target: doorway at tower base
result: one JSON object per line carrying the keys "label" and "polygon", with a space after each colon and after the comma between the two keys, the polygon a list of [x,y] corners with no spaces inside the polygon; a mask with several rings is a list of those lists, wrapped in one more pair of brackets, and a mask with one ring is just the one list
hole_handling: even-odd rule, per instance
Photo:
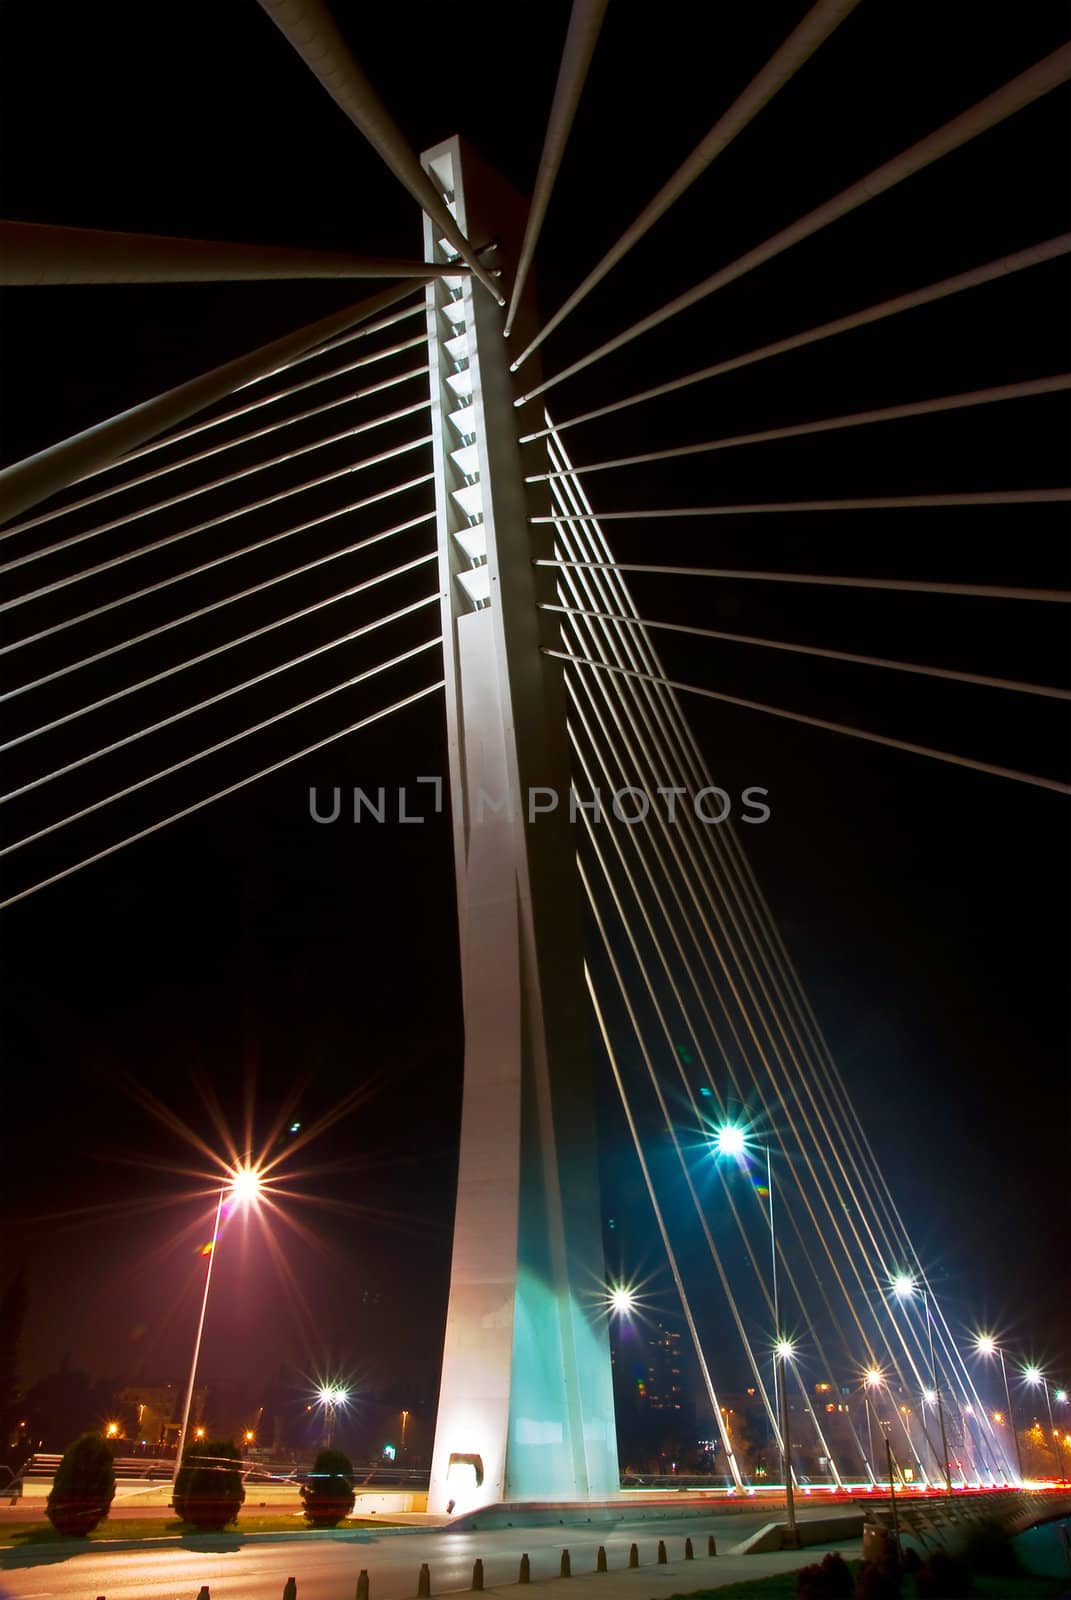
{"label": "doorway at tower base", "polygon": [[[470,1302],[467,1395],[456,1402],[445,1392],[441,1397],[436,1439],[442,1442],[429,1489],[428,1510],[454,1518],[504,1505],[588,1504],[614,1500],[620,1491],[610,1374],[605,1357],[605,1314],[593,1289],[590,1306],[569,1295],[563,1304],[542,1276],[521,1268],[512,1295],[481,1307]],[[572,1345],[571,1360],[562,1362],[562,1342]],[[475,1370],[480,1372],[479,1392],[471,1377]],[[512,1340],[503,1337],[512,1318]]]}

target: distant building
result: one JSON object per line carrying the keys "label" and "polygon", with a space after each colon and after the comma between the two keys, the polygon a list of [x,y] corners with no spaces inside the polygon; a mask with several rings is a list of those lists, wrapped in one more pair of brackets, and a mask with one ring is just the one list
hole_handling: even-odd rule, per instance
{"label": "distant building", "polygon": [[683,1362],[680,1333],[658,1323],[646,1339],[644,1353],[646,1360],[645,1375],[638,1380],[637,1389],[640,1413],[681,1412],[685,1405],[685,1390],[683,1380]]}
{"label": "distant building", "polygon": [[[118,1399],[125,1435],[131,1441],[147,1445],[176,1446],[181,1426],[184,1391],[179,1385],[169,1384],[132,1384],[119,1391]],[[191,1408],[190,1429],[203,1425],[207,1389],[203,1387],[194,1390]]]}
{"label": "distant building", "polygon": [[633,1317],[617,1320],[611,1324],[611,1346],[618,1441],[623,1465],[654,1472],[672,1472],[695,1455],[695,1409],[688,1380],[687,1364],[680,1333],[662,1322]]}

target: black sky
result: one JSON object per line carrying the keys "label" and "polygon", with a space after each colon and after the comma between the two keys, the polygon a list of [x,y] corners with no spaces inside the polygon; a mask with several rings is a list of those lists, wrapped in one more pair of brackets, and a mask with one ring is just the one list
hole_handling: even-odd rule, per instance
{"label": "black sky", "polygon": [[[239,1347],[255,1368],[334,1361],[374,1379],[432,1387],[445,1302],[462,1048],[448,828],[318,828],[307,819],[308,785],[395,785],[446,768],[441,705],[430,701],[249,789],[5,912],[4,1262],[29,1257],[33,1287],[24,1370],[33,1377],[67,1350],[94,1372],[174,1372],[187,1346],[193,1291],[189,1250],[162,1253],[173,1214],[148,1207],[183,1181],[153,1167],[181,1153],[125,1086],[133,1081],[204,1127],[197,1075],[211,1082],[237,1124],[245,1079],[255,1076],[263,1123],[294,1083],[306,1125],[364,1082],[368,1100],[315,1146],[315,1161],[341,1166],[301,1181],[352,1209],[299,1208],[330,1254],[281,1235],[317,1332],[302,1331],[255,1243],[215,1305],[207,1368],[230,1373]],[[1015,1347],[1068,1368],[1067,831],[1062,797],[693,699],[685,707],[717,780],[769,788],[774,818],[747,835],[754,862],[921,1255],[956,1318],[1000,1326]],[[6,215],[43,222],[416,255],[421,237],[414,208],[251,0],[153,7],[13,0],[5,8]],[[559,368],[992,91],[1067,38],[1067,6],[865,3],[546,348],[548,372]],[[1066,228],[1067,101],[1058,93],[559,390],[549,400],[557,418],[1045,239]],[[1066,276],[1059,262],[566,435],[577,463],[1066,370]],[[549,312],[602,253],[803,14],[800,5],[636,7],[611,6],[539,256],[539,294]],[[297,284],[8,290],[5,320],[5,459],[12,459],[352,299],[345,285]],[[1067,481],[1066,406],[1052,398],[703,457],[686,470],[638,469],[591,479],[595,508],[1048,486]],[[1067,583],[1063,508],[999,507],[606,526],[620,558],[1047,586]],[[346,8],[334,9],[415,148],[459,131],[524,190],[534,174],[568,8],[556,0],[512,17],[478,0],[461,31],[437,8]],[[1064,678],[1067,638],[1057,607],[635,580],[642,614],[1043,682]],[[1042,775],[1063,776],[1067,721],[1057,703],[665,636],[659,647],[672,676]],[[620,1217],[635,1263],[657,1252],[618,1114],[603,1095],[605,1211]],[[71,832],[33,858],[54,871],[206,790],[184,779]],[[329,709],[257,747],[266,761],[341,724]],[[251,770],[241,753],[212,767],[209,788]],[[116,1216],[47,1218],[115,1202]],[[112,769],[123,782],[149,769],[132,758]],[[281,702],[230,711],[231,728]],[[38,875],[17,863],[13,890]]]}

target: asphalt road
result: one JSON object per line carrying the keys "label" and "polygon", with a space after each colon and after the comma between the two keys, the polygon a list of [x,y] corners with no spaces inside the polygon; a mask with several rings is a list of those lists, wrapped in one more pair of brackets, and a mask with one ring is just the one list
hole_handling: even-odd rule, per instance
{"label": "asphalt road", "polygon": [[[429,1563],[434,1594],[470,1588],[475,1557],[483,1558],[486,1586],[516,1582],[521,1552],[530,1553],[532,1581],[558,1576],[562,1546],[569,1546],[574,1575],[594,1571],[598,1544],[606,1545],[609,1569],[626,1567],[630,1542],[638,1543],[641,1566],[654,1566],[659,1538],[665,1538],[671,1560],[681,1558],[686,1535],[705,1553],[707,1534],[714,1532],[722,1553],[778,1515],[769,1509],[617,1523],[614,1527],[549,1527],[469,1532],[366,1529],[242,1540],[239,1535],[193,1535],[179,1548],[155,1549],[150,1541],[126,1550],[42,1546],[0,1551],[0,1597],[9,1600],[195,1600],[201,1584],[210,1584],[212,1600],[280,1600],[286,1578],[297,1577],[299,1600],[353,1600],[359,1569],[368,1569],[373,1600],[408,1600],[416,1594],[420,1564]],[[830,1513],[830,1507],[800,1508],[800,1518]]]}

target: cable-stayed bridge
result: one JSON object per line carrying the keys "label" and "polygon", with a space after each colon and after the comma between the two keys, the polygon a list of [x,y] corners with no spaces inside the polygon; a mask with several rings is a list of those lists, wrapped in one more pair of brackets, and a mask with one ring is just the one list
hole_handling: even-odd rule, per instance
{"label": "cable-stayed bridge", "polygon": [[[1001,1484],[1021,1479],[1012,1426],[985,1406],[747,858],[747,823],[761,820],[764,794],[721,788],[686,720],[695,696],[1004,781],[1067,794],[1060,779],[759,700],[739,681],[681,682],[662,670],[659,642],[676,633],[1043,701],[1069,698],[1057,685],[642,615],[629,574],[779,586],[782,593],[927,594],[952,606],[987,600],[1058,614],[1066,590],[945,577],[658,563],[614,559],[616,524],[1058,505],[1071,491],[1054,486],[673,504],[678,465],[788,438],[879,429],[901,420],[1046,402],[1071,385],[1062,371],[572,465],[582,428],[819,344],[835,362],[854,333],[1012,280],[1028,296],[1033,276],[1068,254],[1071,234],[1032,240],[903,292],[729,356],[572,412],[565,384],[1059,91],[1071,74],[1071,46],[1057,49],[674,298],[639,307],[636,321],[560,370],[540,371],[545,343],[856,10],[852,0],[819,0],[551,318],[539,319],[532,266],[606,8],[574,0],[531,203],[457,139],[415,154],[328,9],[314,0],[260,0],[289,43],[410,195],[424,241],[412,260],[13,223],[5,227],[7,281],[22,285],[372,278],[390,286],[45,449],[0,473],[12,713],[7,801],[30,821],[10,842],[10,907],[277,770],[389,718],[404,739],[407,708],[431,696],[444,701],[452,770],[427,803],[452,807],[466,1033],[465,1095],[455,1247],[431,1506],[461,1511],[489,1501],[605,1499],[618,1485],[607,1318],[623,1307],[603,1268],[591,1112],[591,1027],[616,1088],[694,1351],[730,1485],[755,1487],[723,1403],[727,1371],[745,1371],[783,1460],[806,1448],[829,1486]],[[199,775],[270,728],[282,732],[284,752],[37,875],[34,852],[178,774]],[[243,723],[240,696],[325,657],[340,664],[325,688],[290,695],[266,718]],[[601,476],[640,466],[668,500],[597,513]],[[181,730],[180,755],[146,760],[133,781],[80,798],[97,773]],[[277,593],[286,610],[250,628],[244,602]],[[717,1283],[717,1332],[695,1304],[698,1281]],[[106,662],[112,688],[86,700],[79,675]],[[265,664],[244,677],[229,655],[251,644]],[[329,732],[308,736],[309,712],[339,707]],[[198,698],[182,688],[208,662],[215,688]],[[165,715],[142,714],[140,695],[164,685]],[[286,629],[305,623],[312,643],[288,655]],[[115,736],[77,742],[88,717]],[[706,1256],[682,1247],[697,1226]]]}

